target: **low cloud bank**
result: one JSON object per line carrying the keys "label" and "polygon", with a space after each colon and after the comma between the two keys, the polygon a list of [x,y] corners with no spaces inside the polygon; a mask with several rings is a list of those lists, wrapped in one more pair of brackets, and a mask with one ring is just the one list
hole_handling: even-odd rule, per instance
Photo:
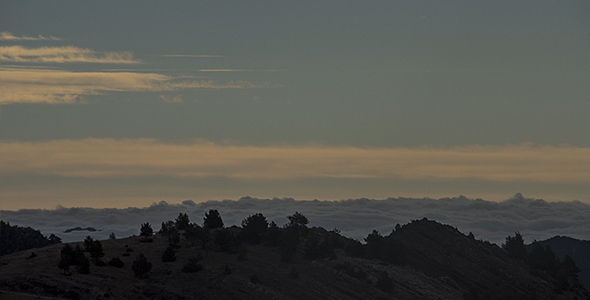
{"label": "low cloud bank", "polygon": [[[187,200],[179,204],[169,204],[163,201],[144,208],[133,207],[122,209],[67,208],[59,207],[54,210],[26,209],[15,211],[0,211],[1,218],[14,225],[29,226],[40,230],[46,235],[53,233],[59,236],[66,242],[82,240],[88,235],[105,240],[112,231],[118,237],[125,237],[138,234],[141,223],[149,222],[155,230],[159,230],[162,221],[174,220],[180,212],[188,214],[191,221],[202,225],[204,213],[210,209],[219,209],[226,226],[239,225],[243,219],[252,214],[260,212],[281,226],[288,222],[287,216],[299,211],[308,217],[311,226],[321,226],[327,229],[339,228],[343,235],[361,240],[374,229],[386,235],[398,224],[404,224],[416,219],[427,218],[454,226],[464,233],[473,232],[477,239],[487,240],[498,245],[502,243],[507,235],[514,235],[515,230],[523,234],[527,243],[552,237],[556,235],[563,235],[590,241],[590,205],[579,201],[565,202],[549,202],[539,199],[526,198],[517,193],[513,198],[500,202],[494,202],[463,197],[434,199],[390,198],[383,200],[360,199],[336,201],[297,201],[293,199],[258,199],[247,197],[236,200],[210,201],[199,203]],[[100,231],[95,232],[79,231],[66,233],[62,231],[76,227],[93,227]]]}

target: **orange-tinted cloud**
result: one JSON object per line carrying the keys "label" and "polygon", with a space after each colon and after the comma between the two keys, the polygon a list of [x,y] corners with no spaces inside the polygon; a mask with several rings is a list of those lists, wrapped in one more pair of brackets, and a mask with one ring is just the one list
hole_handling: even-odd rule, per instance
{"label": "orange-tinted cloud", "polygon": [[74,46],[48,47],[29,48],[17,45],[13,46],[0,46],[0,61],[14,62],[19,63],[97,63],[120,64],[137,64],[142,62],[134,59],[132,53],[127,51],[123,52],[105,52],[103,53],[88,49],[79,48]]}
{"label": "orange-tinted cloud", "polygon": [[507,182],[512,181],[590,183],[590,148],[519,145],[495,146],[470,146],[447,148],[371,148],[311,146],[299,147],[267,147],[222,145],[206,142],[197,142],[186,144],[167,144],[151,139],[84,139],[80,140],[60,140],[37,142],[17,142],[5,141],[0,144],[0,175],[23,173],[93,178],[98,177],[128,177],[158,175],[174,177],[221,177],[247,179],[284,179],[321,177],[342,178],[389,178],[421,180],[478,179],[478,180]]}
{"label": "orange-tinted cloud", "polygon": [[76,72],[57,70],[10,68],[2,68],[0,72],[0,84],[2,91],[2,97],[0,97],[0,104],[21,103],[36,103],[69,104],[80,102],[80,96],[87,95],[96,95],[105,92],[165,91],[170,91],[186,89],[236,89],[270,87],[270,84],[257,84],[246,81],[235,81],[223,83],[217,83],[211,80],[194,80],[178,79],[174,77],[153,73],[115,72]]}
{"label": "orange-tinted cloud", "polygon": [[25,40],[62,40],[61,38],[53,37],[55,36],[45,37],[39,34],[37,37],[15,36],[12,33],[4,31],[5,32],[0,32],[0,41],[4,41]]}

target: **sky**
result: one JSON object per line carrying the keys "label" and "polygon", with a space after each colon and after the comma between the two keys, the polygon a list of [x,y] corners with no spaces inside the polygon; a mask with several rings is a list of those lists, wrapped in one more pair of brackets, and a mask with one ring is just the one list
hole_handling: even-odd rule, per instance
{"label": "sky", "polygon": [[385,199],[391,197],[438,198],[463,196],[501,202],[519,192],[535,199],[590,202],[590,55],[590,1],[316,1],[85,1],[65,2],[0,0],[0,210],[70,207],[112,208],[145,207],[161,201],[177,205],[189,199],[197,203],[210,200],[287,197],[299,200]]}

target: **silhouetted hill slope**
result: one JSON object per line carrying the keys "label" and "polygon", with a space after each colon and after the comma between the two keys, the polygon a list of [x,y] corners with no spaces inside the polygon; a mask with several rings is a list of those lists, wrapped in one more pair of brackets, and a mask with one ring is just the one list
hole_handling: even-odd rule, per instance
{"label": "silhouetted hill slope", "polygon": [[568,255],[572,257],[581,271],[579,274],[579,281],[588,289],[590,289],[590,241],[585,241],[563,236],[555,236],[553,238],[538,242],[544,246],[549,246],[560,260],[563,260],[566,255]]}
{"label": "silhouetted hill slope", "polygon": [[49,238],[42,235],[40,231],[29,227],[14,226],[7,222],[0,220],[0,255],[8,254],[13,252],[46,246],[57,243],[61,243],[61,239],[53,234]]}
{"label": "silhouetted hill slope", "polygon": [[405,248],[407,264],[418,270],[437,278],[447,277],[464,289],[485,297],[495,297],[499,295],[501,299],[554,299],[555,296],[550,296],[554,291],[554,283],[545,281],[531,275],[529,267],[522,262],[511,258],[497,245],[484,242],[466,236],[453,227],[424,219],[407,224],[389,235]]}
{"label": "silhouetted hill slope", "polygon": [[[266,243],[254,245],[239,242],[243,229],[238,227],[210,229],[202,228],[200,238],[191,241],[182,234],[175,250],[176,260],[163,263],[162,258],[170,240],[162,233],[151,237],[152,242],[141,242],[144,236],[101,241],[105,261],[118,256],[125,265],[121,268],[91,264],[89,274],[77,273],[73,265],[69,273],[57,268],[63,245],[53,245],[36,250],[37,256],[30,258],[30,252],[19,252],[0,257],[0,289],[71,299],[221,299],[493,299],[588,299],[588,292],[574,287],[563,291],[556,291],[553,283],[532,275],[528,266],[507,256],[498,246],[467,237],[452,227],[427,220],[419,220],[403,226],[385,237],[376,233],[367,237],[368,243],[364,245],[339,235],[337,231],[303,227],[280,228],[281,244],[276,246]],[[131,267],[142,253],[153,266],[144,279],[136,277]],[[298,236],[293,249],[286,248],[294,231]],[[182,272],[194,259],[193,272]]]}

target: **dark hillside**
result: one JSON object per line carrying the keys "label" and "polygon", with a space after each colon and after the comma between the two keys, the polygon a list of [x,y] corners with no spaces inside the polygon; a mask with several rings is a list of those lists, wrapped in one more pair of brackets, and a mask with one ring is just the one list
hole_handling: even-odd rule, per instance
{"label": "dark hillside", "polygon": [[30,227],[23,227],[14,225],[10,225],[10,223],[0,220],[0,255],[3,255],[19,251],[47,246],[52,244],[61,243],[61,239],[53,234],[49,237],[43,236],[39,230],[36,230]]}
{"label": "dark hillside", "polygon": [[588,299],[588,292],[572,286],[566,290],[556,290],[553,283],[531,274],[527,265],[511,258],[497,246],[465,236],[452,227],[427,220],[415,221],[399,228],[386,237],[374,232],[367,237],[365,245],[342,236],[336,230],[328,231],[322,228],[307,228],[306,216],[296,214],[289,216],[290,224],[282,228],[267,223],[262,215],[254,215],[244,220],[243,227],[224,228],[221,222],[210,222],[204,227],[192,223],[164,222],[159,234],[151,235],[149,224],[142,224],[142,236],[96,242],[90,239],[85,242],[49,246],[36,250],[38,256],[30,257],[30,252],[18,252],[0,257],[0,290],[69,299],[370,299]]}
{"label": "dark hillside", "polygon": [[406,254],[406,264],[435,278],[448,278],[465,290],[481,295],[492,296],[498,296],[502,299],[553,299],[553,284],[531,276],[528,266],[521,262],[511,258],[497,245],[484,242],[466,236],[453,227],[428,220],[419,220],[403,226],[389,236],[403,246]]}
{"label": "dark hillside", "polygon": [[579,274],[579,281],[588,289],[590,289],[590,241],[585,241],[563,236],[556,236],[552,238],[544,241],[539,241],[540,245],[552,247],[551,248],[559,260],[563,260],[566,255],[568,255],[572,257],[581,271]]}

